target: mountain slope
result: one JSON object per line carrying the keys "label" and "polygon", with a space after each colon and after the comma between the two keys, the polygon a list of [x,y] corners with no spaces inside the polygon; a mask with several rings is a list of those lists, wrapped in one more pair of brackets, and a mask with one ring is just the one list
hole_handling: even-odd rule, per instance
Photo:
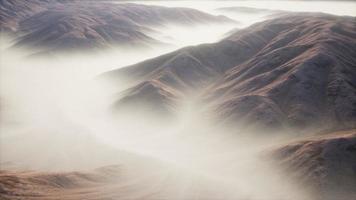
{"label": "mountain slope", "polygon": [[[117,108],[130,107],[136,106],[128,105],[141,100],[141,104],[151,108],[156,106],[158,102],[162,102],[161,107],[166,108],[172,105],[179,105],[179,100],[198,95],[202,89],[208,86],[219,77],[228,69],[245,60],[255,52],[254,50],[247,52],[243,52],[243,44],[239,43],[223,42],[216,44],[206,44],[195,47],[189,47],[149,60],[127,67],[105,73],[102,77],[112,80],[117,84],[121,82],[128,82],[133,86],[122,93],[135,93],[135,101],[123,101],[119,99],[115,104]],[[174,103],[170,102],[169,99],[163,96],[164,100],[150,101],[143,101],[147,97],[147,92],[140,91],[140,87],[136,86],[147,82],[152,83],[152,82],[170,89],[176,97]],[[122,98],[133,100],[131,96]],[[234,56],[234,53],[239,53],[239,56]],[[177,110],[177,108],[168,110]],[[121,103],[126,102],[125,105]]]}
{"label": "mountain slope", "polygon": [[181,94],[176,90],[158,81],[145,81],[133,87],[126,90],[120,95],[123,97],[114,103],[115,110],[119,110],[121,111],[125,110],[129,112],[139,109],[141,113],[146,112],[144,113],[153,114],[155,113],[159,116],[172,116],[172,113],[174,113],[178,105],[178,101],[182,98]]}
{"label": "mountain slope", "polygon": [[15,0],[4,0],[0,1],[0,25],[1,31],[12,32],[16,32],[19,26],[19,24],[22,20],[26,19],[36,13],[46,10],[49,2],[51,1],[49,0],[33,0],[29,1]]}
{"label": "mountain slope", "polygon": [[[170,164],[147,157],[133,155],[130,162],[123,162],[119,165],[113,165],[97,168],[93,170],[69,171],[52,172],[50,171],[34,171],[0,170],[0,199],[5,200],[15,199],[44,200],[52,199],[55,200],[66,200],[89,199],[93,200],[112,199],[172,199],[176,200],[187,199],[231,199],[244,198],[245,195],[236,195],[229,185],[221,181],[216,180],[197,173],[191,172]],[[222,187],[216,187],[217,184]]]}
{"label": "mountain slope", "polygon": [[294,142],[281,147],[274,151],[274,157],[277,163],[285,169],[291,177],[297,178],[304,185],[312,186],[315,191],[320,197],[320,199],[337,199],[341,200],[345,199],[354,199],[356,195],[354,188],[356,187],[356,130],[352,130],[350,131],[344,131],[336,132],[306,140]]}
{"label": "mountain slope", "polygon": [[268,44],[246,62],[231,69],[216,83],[210,89],[214,91],[208,95],[218,104],[217,109],[223,119],[234,120],[242,116],[249,121],[261,122],[263,125],[280,126],[284,124],[291,127],[304,128],[323,125],[323,129],[328,128],[351,128],[356,126],[356,61],[355,57],[356,39],[355,19],[320,15],[316,17],[312,16],[306,17],[293,15],[262,23],[262,31],[267,34],[266,27],[275,31],[275,27],[282,27],[278,35],[268,42]]}
{"label": "mountain slope", "polygon": [[323,14],[285,14],[277,18],[261,22],[239,31],[217,43],[189,47],[121,69],[109,72],[103,76],[115,80],[129,80],[133,84],[138,84],[143,81],[158,81],[181,92],[187,96],[203,93],[202,97],[215,111],[218,120],[233,124],[240,124],[273,128],[285,127],[302,129],[319,128],[323,124],[323,129],[356,127],[356,58],[355,50],[356,46],[356,26],[355,19],[351,17],[340,17]]}
{"label": "mountain slope", "polygon": [[6,0],[1,3],[2,16],[1,25],[3,31],[12,31],[12,34],[18,35],[16,46],[24,46],[41,47],[47,50],[80,49],[111,47],[117,45],[121,46],[140,47],[146,48],[152,45],[164,45],[151,36],[157,33],[156,27],[163,26],[170,24],[181,25],[192,25],[208,23],[234,23],[234,21],[225,17],[219,16],[214,16],[197,10],[185,8],[172,8],[156,6],[151,6],[128,3],[98,2],[69,1],[51,0],[46,1],[42,0],[20,1],[10,1]]}

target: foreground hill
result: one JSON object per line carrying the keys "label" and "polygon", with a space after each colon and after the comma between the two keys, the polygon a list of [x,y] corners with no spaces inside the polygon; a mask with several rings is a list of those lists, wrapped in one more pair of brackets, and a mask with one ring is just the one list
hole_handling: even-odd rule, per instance
{"label": "foreground hill", "polygon": [[43,200],[63,200],[86,199],[96,200],[107,199],[174,199],[178,200],[183,199],[237,199],[232,194],[232,190],[225,187],[217,187],[213,184],[223,185],[221,183],[213,182],[203,175],[191,173],[156,161],[147,160],[119,165],[106,166],[92,170],[82,171],[58,172],[49,172],[4,170],[0,171],[0,198],[4,200],[16,199]]}
{"label": "foreground hill", "polygon": [[315,191],[320,197],[320,199],[336,199],[340,200],[355,199],[356,197],[356,171],[356,130],[352,130],[350,131],[343,131],[331,133],[313,138],[295,142],[281,147],[274,152],[274,155],[278,163],[289,173],[291,177],[297,178],[304,185],[312,186]]}
{"label": "foreground hill", "polygon": [[111,47],[117,45],[121,46],[140,47],[149,47],[152,45],[164,44],[151,36],[159,33],[154,28],[170,24],[181,25],[194,25],[206,23],[233,23],[234,21],[225,17],[219,16],[214,16],[197,10],[186,8],[173,8],[154,6],[141,5],[128,3],[121,4],[106,2],[80,1],[41,0],[19,1],[5,0],[0,2],[1,16],[1,30],[18,36],[16,46],[28,46],[45,48],[47,50],[75,49]]}
{"label": "foreground hill", "polygon": [[[105,76],[115,80],[127,79],[134,83],[139,84],[144,81],[154,81],[160,83],[158,89],[169,88],[176,90],[186,96],[190,96],[204,93],[201,97],[212,107],[219,121],[246,126],[260,126],[272,128],[280,128],[284,127],[301,129],[318,128],[323,129],[356,127],[356,51],[356,28],[355,18],[349,17],[340,17],[323,14],[283,14],[282,16],[253,25],[234,34],[217,43],[183,48],[177,51],[121,69],[109,72]],[[137,90],[134,98],[141,99],[145,93]],[[128,90],[135,90],[134,87]]]}

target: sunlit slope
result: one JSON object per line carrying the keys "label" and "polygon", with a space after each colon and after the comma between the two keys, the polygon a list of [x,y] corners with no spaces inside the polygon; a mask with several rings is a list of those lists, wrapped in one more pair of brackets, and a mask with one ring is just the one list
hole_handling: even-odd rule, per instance
{"label": "sunlit slope", "polygon": [[222,182],[212,180],[205,176],[156,161],[147,159],[145,160],[139,158],[135,162],[102,167],[97,169],[84,171],[60,172],[17,171],[0,171],[0,195],[1,199],[31,199],[42,200],[56,199],[60,200],[73,199],[90,199],[94,200],[105,199],[206,199],[235,199],[244,195],[235,195],[234,190]]}
{"label": "sunlit slope", "polygon": [[163,42],[157,40],[153,36],[161,34],[156,28],[170,24],[181,25],[196,25],[210,23],[234,23],[234,21],[222,16],[216,16],[193,9],[185,8],[171,8],[159,6],[151,6],[127,3],[123,4],[117,4],[112,2],[60,1],[53,0],[45,1],[36,0],[32,1],[10,1],[6,0],[1,2],[1,30],[18,36],[15,46],[25,46],[41,48],[45,50],[89,50],[119,46],[124,47],[147,48],[156,45],[168,45]]}
{"label": "sunlit slope", "polygon": [[[169,88],[189,97],[202,93],[201,97],[204,101],[209,103],[220,121],[247,126],[254,125],[272,128],[291,128],[306,129],[319,127],[323,124],[321,129],[336,128],[350,128],[356,126],[356,95],[355,91],[356,79],[356,55],[354,50],[356,46],[356,40],[355,19],[351,17],[340,17],[323,14],[304,14],[286,14],[277,18],[258,23],[239,31],[217,43],[187,47],[171,53],[124,68],[109,72],[102,76],[116,80],[128,80],[134,83],[147,82],[159,82],[158,89]],[[134,87],[129,89],[139,99],[145,95]]]}

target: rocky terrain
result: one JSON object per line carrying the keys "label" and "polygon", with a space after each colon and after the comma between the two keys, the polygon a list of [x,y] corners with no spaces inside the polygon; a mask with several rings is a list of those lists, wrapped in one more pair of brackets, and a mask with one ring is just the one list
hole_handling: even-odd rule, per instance
{"label": "rocky terrain", "polygon": [[[134,84],[140,84],[147,81],[159,83],[155,89],[177,91],[184,96],[190,96],[200,94],[202,99],[212,107],[219,121],[242,126],[261,127],[276,129],[282,128],[313,129],[352,128],[356,126],[356,73],[355,69],[356,63],[355,56],[356,40],[355,19],[351,17],[340,17],[324,14],[284,14],[276,18],[255,24],[245,29],[241,30],[217,43],[187,47],[168,54],[127,67],[110,72],[104,75],[110,79],[119,80],[128,79]],[[141,99],[146,94],[142,90],[138,91],[134,87],[129,90],[135,90],[135,98]],[[167,100],[167,96],[161,95]]]}
{"label": "rocky terrain", "polygon": [[349,131],[342,131],[325,134],[321,136],[314,136],[313,138],[305,139],[301,141],[296,141],[281,147],[274,151],[274,156],[278,163],[287,171],[290,176],[299,180],[301,184],[313,186],[314,192],[319,195],[319,199],[335,199],[344,200],[356,198],[356,193],[354,189],[356,186],[356,130]]}
{"label": "rocky terrain", "polygon": [[2,32],[9,32],[13,35],[17,35],[15,46],[27,46],[46,49],[44,50],[74,50],[106,48],[117,46],[123,47],[148,48],[155,45],[167,45],[154,38],[155,35],[160,33],[155,28],[170,24],[179,25],[194,25],[208,23],[234,23],[234,21],[222,16],[214,16],[197,10],[186,8],[172,8],[156,6],[150,6],[127,3],[121,4],[106,2],[96,3],[92,1],[89,3],[82,1],[38,0],[24,1],[14,0],[5,0],[0,2],[1,20],[0,22]]}

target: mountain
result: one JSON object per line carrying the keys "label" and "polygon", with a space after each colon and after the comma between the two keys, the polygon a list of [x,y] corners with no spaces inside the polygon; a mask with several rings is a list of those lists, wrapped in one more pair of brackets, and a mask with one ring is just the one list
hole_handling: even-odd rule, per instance
{"label": "mountain", "polygon": [[0,5],[1,11],[1,30],[9,32],[13,35],[17,35],[15,46],[27,46],[44,48],[46,50],[79,49],[85,49],[109,47],[116,46],[124,46],[148,48],[153,45],[167,45],[153,38],[153,35],[159,34],[157,27],[161,27],[169,24],[182,25],[194,25],[208,23],[234,23],[234,21],[222,16],[214,16],[197,10],[186,8],[173,8],[125,3],[82,1],[38,0],[21,1],[3,0]]}
{"label": "mountain", "polygon": [[18,28],[21,21],[26,19],[36,13],[46,10],[49,2],[51,0],[32,0],[28,1],[14,0],[4,0],[0,1],[0,25],[1,31],[10,32],[15,32]]}
{"label": "mountain", "polygon": [[176,111],[178,103],[181,98],[181,94],[176,90],[158,81],[145,81],[124,91],[120,99],[114,103],[115,110],[126,111],[131,112],[135,110],[139,110],[142,115],[144,113],[149,114],[155,114],[159,117],[165,116],[166,117],[173,117],[172,113]]}
{"label": "mountain", "polygon": [[[185,96],[199,95],[213,109],[218,121],[234,125],[239,124],[246,127],[287,128],[307,129],[316,128],[320,129],[349,128],[356,127],[356,54],[354,50],[356,46],[356,23],[354,17],[341,17],[324,14],[298,14],[283,14],[279,17],[255,24],[239,31],[217,43],[187,47],[137,64],[109,72],[102,76],[114,80],[127,80],[134,85],[143,82],[155,82],[178,91]],[[143,97],[144,93],[136,90],[136,96]]]}
{"label": "mountain", "polygon": [[255,24],[245,29],[241,30],[217,43],[187,47],[165,55],[124,68],[109,72],[105,76],[111,79],[128,79],[137,84],[143,81],[155,81],[167,87],[177,90],[184,95],[203,93],[200,97],[212,107],[219,121],[234,124],[238,123],[249,126],[260,126],[272,128],[287,127],[291,128],[306,129],[324,126],[320,129],[349,128],[356,127],[356,52],[352,49],[356,49],[356,25],[355,18],[349,17],[340,17],[323,14],[304,14],[285,14],[279,17]]}
{"label": "mountain", "polygon": [[[356,124],[356,64],[355,55],[356,39],[355,19],[350,17],[338,17],[326,15],[310,16],[291,15],[264,22],[251,27],[247,31],[252,28],[257,35],[253,43],[260,42],[265,44],[256,54],[247,61],[227,71],[222,78],[210,87],[209,98],[216,102],[216,109],[220,116],[225,120],[235,121],[242,118],[259,123],[265,126],[274,127],[288,126],[301,129],[314,127],[323,129],[344,128],[354,128]],[[238,34],[226,39],[233,41],[247,41]],[[248,46],[256,46],[250,42]]]}
{"label": "mountain", "polygon": [[290,177],[297,178],[301,184],[311,186],[315,193],[318,194],[320,199],[330,200],[335,199],[344,200],[351,199],[355,199],[356,193],[354,189],[356,185],[356,130],[349,131],[342,131],[330,133],[322,136],[316,136],[312,138],[294,142],[283,146],[275,150],[273,154],[276,161],[289,175]]}
{"label": "mountain", "polygon": [[[227,47],[233,49],[237,48],[238,44],[222,43],[215,45],[201,45],[197,47],[189,47],[149,60],[143,62],[138,64],[117,70],[105,73],[102,77],[119,82],[126,81],[133,86],[122,93],[135,94],[135,95],[129,95],[118,100],[115,104],[116,108],[132,107],[138,109],[145,106],[150,108],[159,106],[164,112],[178,109],[171,109],[173,105],[179,105],[179,101],[190,96],[205,87],[218,77],[222,75],[225,70],[233,66],[239,61],[239,57],[236,57],[227,50],[223,52],[219,49]],[[148,97],[155,95],[149,92],[145,89],[141,89],[140,85],[151,85],[146,89],[153,90],[160,95],[155,96],[155,100],[145,101]],[[180,97],[179,99],[175,98],[174,102],[170,100],[164,91],[170,91],[168,96]],[[141,102],[141,107],[137,107],[131,102]],[[248,56],[241,55],[241,59]]]}

